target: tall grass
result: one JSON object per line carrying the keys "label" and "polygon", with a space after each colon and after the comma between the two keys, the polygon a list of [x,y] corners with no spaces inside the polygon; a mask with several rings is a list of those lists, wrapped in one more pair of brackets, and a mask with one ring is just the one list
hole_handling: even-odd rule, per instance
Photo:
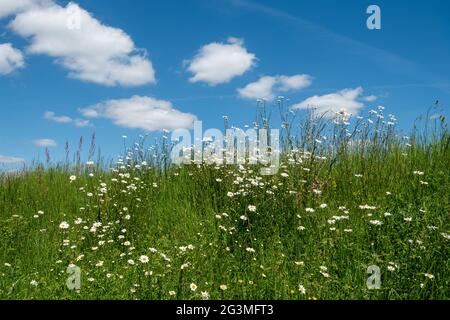
{"label": "tall grass", "polygon": [[[82,140],[71,164],[68,144],[64,163],[38,165],[13,175],[0,176],[0,298],[7,299],[249,299],[450,299],[450,293],[450,197],[450,137],[444,118],[426,116],[427,126],[421,127],[417,124],[409,137],[395,130],[395,117],[383,115],[383,109],[372,111],[368,118],[349,119],[344,113],[331,117],[310,111],[301,119],[284,107],[284,101],[279,101],[283,149],[281,170],[274,176],[260,176],[258,166],[206,165],[172,166],[168,158],[171,146],[166,138],[147,148],[144,136],[130,146],[124,144],[125,151],[117,163],[104,162],[99,155],[94,164],[81,162]],[[81,289],[71,291],[67,286],[67,267],[72,264],[81,268]],[[378,266],[381,272],[380,289],[368,289],[368,266]],[[260,105],[255,120],[256,127],[270,128],[270,116],[265,105]],[[88,160],[94,160],[95,141],[93,137]],[[65,222],[70,226],[64,230],[61,222]]]}

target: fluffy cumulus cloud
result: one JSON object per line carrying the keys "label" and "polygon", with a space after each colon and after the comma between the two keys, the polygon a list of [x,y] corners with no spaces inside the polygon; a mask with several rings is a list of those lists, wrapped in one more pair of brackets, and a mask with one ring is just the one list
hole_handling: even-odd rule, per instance
{"label": "fluffy cumulus cloud", "polygon": [[299,90],[307,87],[311,85],[312,79],[309,75],[301,74],[303,75],[285,76],[287,75],[271,76],[263,76],[257,81],[249,84],[243,88],[238,89],[238,92],[241,97],[251,99],[260,99],[273,100],[278,93],[282,92],[286,92],[294,90]]}
{"label": "fluffy cumulus cloud", "polygon": [[0,75],[4,75],[9,74],[15,70],[21,68],[23,68],[24,64],[24,58],[21,51],[13,47],[9,42],[5,44],[0,44]]}
{"label": "fluffy cumulus cloud", "polygon": [[38,147],[56,147],[57,145],[56,141],[55,141],[51,139],[35,139],[37,140],[33,140],[33,144]]}
{"label": "fluffy cumulus cloud", "polygon": [[276,77],[268,76],[264,76],[257,81],[249,84],[243,88],[238,89],[239,95],[242,97],[252,99],[260,99],[273,100],[275,96],[273,89],[277,81]]}
{"label": "fluffy cumulus cloud", "polygon": [[0,155],[0,164],[12,164],[25,162],[26,161],[22,158],[8,156]]}
{"label": "fluffy cumulus cloud", "polygon": [[90,121],[85,119],[74,119],[68,116],[64,115],[56,115],[54,112],[48,111],[44,113],[43,118],[47,120],[53,121],[59,123],[72,123],[78,127],[83,127],[88,126],[90,125]]}
{"label": "fluffy cumulus cloud", "polygon": [[69,70],[69,77],[108,86],[134,86],[155,83],[155,74],[152,64],[144,51],[138,50],[129,35],[120,29],[107,26],[96,19],[88,12],[74,3],[69,3],[66,8],[51,2],[44,5],[27,6],[26,10],[21,10],[9,24],[9,28],[21,36],[30,40],[30,44],[26,51],[31,54],[43,54],[54,58],[56,62]]}
{"label": "fluffy cumulus cloud", "polygon": [[191,128],[196,118],[194,115],[181,112],[175,109],[170,101],[158,100],[151,97],[141,96],[134,96],[128,99],[109,100],[93,106],[81,109],[79,110],[86,118],[104,118],[109,119],[116,125],[127,128],[141,129],[146,131],[171,130],[183,128]]}
{"label": "fluffy cumulus cloud", "polygon": [[343,110],[351,114],[357,114],[360,109],[364,107],[364,104],[360,101],[363,91],[364,90],[360,87],[353,89],[345,89],[338,92],[333,93],[320,96],[316,95],[308,98],[301,102],[292,106],[292,109],[303,109],[314,108],[320,113],[325,113],[330,116],[334,116],[335,113]]}
{"label": "fluffy cumulus cloud", "polygon": [[228,82],[234,77],[242,75],[254,65],[256,58],[255,54],[248,52],[241,39],[233,38],[229,38],[227,43],[212,43],[202,46],[196,56],[190,62],[186,70],[194,75],[190,78],[190,82],[204,82],[212,86]]}

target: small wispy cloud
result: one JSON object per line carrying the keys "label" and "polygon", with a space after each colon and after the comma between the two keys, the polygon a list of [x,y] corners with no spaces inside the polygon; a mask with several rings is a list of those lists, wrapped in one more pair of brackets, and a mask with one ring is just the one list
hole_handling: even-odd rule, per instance
{"label": "small wispy cloud", "polygon": [[37,140],[33,140],[33,144],[37,147],[45,147],[49,148],[51,147],[55,147],[57,146],[57,142],[55,140],[51,139],[35,139]]}
{"label": "small wispy cloud", "polygon": [[373,95],[368,95],[370,96],[363,97],[363,100],[367,102],[373,102],[377,100],[378,98],[377,96]]}
{"label": "small wispy cloud", "polygon": [[0,75],[6,75],[11,73],[17,69],[23,68],[25,64],[23,55],[21,51],[13,47],[11,43],[4,44],[0,44]]}
{"label": "small wispy cloud", "polygon": [[0,163],[3,164],[10,164],[21,163],[25,162],[25,159],[17,157],[8,156],[0,155]]}
{"label": "small wispy cloud", "polygon": [[76,126],[79,127],[83,127],[90,126],[91,124],[89,120],[76,118],[74,119],[66,115],[56,115],[54,112],[48,111],[44,113],[43,118],[47,120],[53,121],[59,123],[72,123]]}

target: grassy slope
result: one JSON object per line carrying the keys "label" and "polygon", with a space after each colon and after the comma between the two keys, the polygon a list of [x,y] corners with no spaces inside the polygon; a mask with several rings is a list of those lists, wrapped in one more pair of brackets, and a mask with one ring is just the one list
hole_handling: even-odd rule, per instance
{"label": "grassy slope", "polygon": [[[69,182],[69,173],[61,169],[35,170],[12,177],[1,177],[0,185],[0,298],[89,299],[135,299],[200,298],[200,291],[207,291],[212,298],[263,299],[340,299],[344,298],[397,299],[450,299],[450,260],[449,241],[442,233],[449,234],[450,151],[442,142],[429,146],[396,147],[386,152],[373,148],[363,156],[361,152],[347,153],[331,166],[331,160],[310,161],[306,156],[302,163],[285,165],[278,175],[254,179],[259,175],[255,167],[240,170],[233,166],[216,167],[212,166],[173,168],[163,175],[153,170],[126,170],[130,177],[86,168],[73,183]],[[66,267],[73,262],[82,269],[82,286],[80,292],[68,290],[66,286]],[[367,268],[371,265],[380,266],[383,281],[380,290],[368,290],[366,286]],[[98,196],[101,181],[107,184],[107,195]],[[149,255],[150,261],[144,264],[138,261],[141,255]],[[70,224],[68,231],[58,228],[63,220]],[[99,220],[103,223],[94,233],[90,228]],[[329,278],[320,273],[320,266],[326,266]],[[390,262],[397,264],[396,271],[387,271]],[[358,208],[365,204],[376,206],[375,210]],[[334,216],[349,216],[331,224]],[[381,220],[382,226],[371,225],[370,220]],[[228,198],[227,192],[246,192]],[[305,296],[297,289],[300,284],[306,288]],[[188,286],[194,282],[199,288],[194,292]],[[233,184],[237,176],[245,179],[239,184]],[[256,212],[248,211],[248,205],[256,205]],[[179,248],[190,244],[195,248],[183,250]],[[434,274],[434,279],[425,278],[424,273]],[[84,220],[80,225],[73,222],[78,218]],[[38,286],[29,285],[32,280],[37,280]],[[304,208],[314,208],[316,212],[307,212]],[[422,171],[425,175],[416,175],[413,171]],[[288,173],[289,177],[280,176],[281,171]],[[322,190],[321,195],[314,193],[313,189]],[[153,254],[148,248],[155,248],[159,251]],[[160,253],[164,253],[171,261],[166,261]],[[135,265],[128,264],[128,259],[134,259]],[[221,290],[219,285],[227,285],[227,290]],[[247,215],[248,221],[240,219],[242,215]],[[103,267],[95,266],[103,260]]]}

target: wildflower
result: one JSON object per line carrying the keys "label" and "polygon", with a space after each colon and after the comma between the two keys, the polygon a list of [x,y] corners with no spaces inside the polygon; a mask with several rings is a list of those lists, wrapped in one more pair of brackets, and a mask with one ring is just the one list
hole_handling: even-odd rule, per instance
{"label": "wildflower", "polygon": [[298,290],[299,290],[301,294],[306,294],[306,290],[304,286],[303,285],[299,285]]}
{"label": "wildflower", "polygon": [[248,220],[248,219],[245,215],[241,215],[240,218],[240,219],[244,221]]}
{"label": "wildflower", "polygon": [[313,213],[316,211],[312,208],[305,208],[306,213],[307,212]]}
{"label": "wildflower", "polygon": [[255,253],[255,249],[249,247],[247,248],[246,249],[247,252]]}
{"label": "wildflower", "polygon": [[201,296],[203,300],[208,300],[210,297],[208,292],[206,291],[203,292],[202,290],[201,295]]}
{"label": "wildflower", "polygon": [[220,289],[223,291],[227,290],[227,285],[220,285]]}
{"label": "wildflower", "polygon": [[430,279],[434,279],[434,275],[427,273],[424,274],[425,277]]}
{"label": "wildflower", "polygon": [[70,182],[72,182],[76,180],[78,178],[74,175],[73,175],[69,177]]}
{"label": "wildflower", "polygon": [[285,177],[289,177],[289,174],[288,174],[284,172],[280,174],[282,175],[280,176],[287,178]]}
{"label": "wildflower", "polygon": [[172,296],[176,295],[176,292],[174,291],[169,291],[169,295]]}
{"label": "wildflower", "polygon": [[298,266],[303,266],[304,264],[304,262],[302,261],[295,261],[294,263]]}
{"label": "wildflower", "polygon": [[104,263],[104,261],[98,261],[96,265],[96,267],[102,267]]}
{"label": "wildflower", "polygon": [[135,264],[134,260],[130,259],[127,261],[128,264],[133,265]]}
{"label": "wildflower", "polygon": [[381,226],[383,223],[381,221],[377,220],[370,220],[369,222],[374,225],[379,226]]}
{"label": "wildflower", "polygon": [[67,229],[71,226],[66,222],[64,221],[60,223],[59,228],[62,229]]}
{"label": "wildflower", "polygon": [[256,212],[256,206],[250,205],[249,204],[248,209],[250,212]]}
{"label": "wildflower", "polygon": [[393,272],[396,270],[394,266],[389,265],[387,268],[388,271]]}
{"label": "wildflower", "polygon": [[366,204],[367,205],[360,205],[359,208],[363,210],[365,209],[368,210],[374,210],[377,208],[374,206],[370,206]]}
{"label": "wildflower", "polygon": [[144,264],[149,262],[149,260],[148,256],[144,255],[141,255],[139,259],[140,262]]}
{"label": "wildflower", "polygon": [[322,209],[324,209],[328,207],[328,205],[324,203],[325,204],[321,204],[320,207]]}
{"label": "wildflower", "polygon": [[413,221],[412,220],[412,217],[406,217],[405,216],[404,221],[409,222]]}
{"label": "wildflower", "polygon": [[38,286],[38,282],[35,280],[31,280],[30,285],[36,287]]}
{"label": "wildflower", "polygon": [[197,289],[197,285],[195,283],[191,283],[190,286],[191,291],[196,291]]}

